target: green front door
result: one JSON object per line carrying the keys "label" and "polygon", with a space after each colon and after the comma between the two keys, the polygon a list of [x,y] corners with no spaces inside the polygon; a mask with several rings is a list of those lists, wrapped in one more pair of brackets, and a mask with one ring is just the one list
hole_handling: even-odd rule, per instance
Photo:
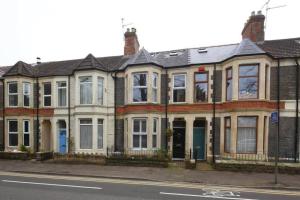
{"label": "green front door", "polygon": [[198,160],[204,160],[205,158],[205,128],[203,127],[194,127],[193,134],[193,158],[197,157]]}

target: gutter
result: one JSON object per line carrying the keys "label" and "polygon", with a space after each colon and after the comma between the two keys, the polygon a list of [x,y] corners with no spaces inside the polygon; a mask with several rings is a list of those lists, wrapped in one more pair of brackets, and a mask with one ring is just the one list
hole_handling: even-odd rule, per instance
{"label": "gutter", "polygon": [[2,95],[3,100],[3,104],[2,115],[3,113],[2,117],[3,121],[2,120],[3,125],[2,123],[3,127],[2,126],[3,131],[2,129],[3,133],[2,141],[3,149],[2,149],[4,152],[5,148],[5,92],[4,79],[0,78],[1,83],[2,81],[3,87],[3,97]]}
{"label": "gutter", "polygon": [[[114,81],[114,151],[116,151],[116,134],[117,126],[116,121],[117,113],[116,108],[117,110],[116,97],[116,90],[117,86],[116,88],[117,80],[116,82],[117,71],[114,71],[116,72],[111,73],[111,75]],[[114,75],[112,74],[114,73]]]}
{"label": "gutter", "polygon": [[70,100],[71,102],[70,98],[71,100],[70,95],[70,75],[68,75],[68,153],[70,153],[71,143],[71,123],[70,125],[71,121],[70,123],[71,119],[70,121],[71,113],[71,109]]}
{"label": "gutter", "polygon": [[295,59],[296,65],[296,110],[295,115],[296,113],[295,126],[295,133],[294,154],[295,152],[294,159],[295,164],[297,161],[298,150],[299,136],[298,130],[299,124],[299,114],[298,116],[299,110],[299,65],[298,58]]}
{"label": "gutter", "polygon": [[277,110],[278,114],[277,127],[276,144],[275,159],[275,184],[279,183],[278,182],[278,168],[279,152],[280,128],[280,60],[278,57],[277,62]]}
{"label": "gutter", "polygon": [[[169,84],[168,78],[169,80],[168,75],[168,71],[166,68],[166,78],[165,82],[166,86],[166,92],[165,90],[166,95],[165,104],[165,116],[166,120],[165,123],[166,131],[167,133],[168,125],[168,104],[169,100],[168,89],[169,87],[168,82]],[[166,143],[165,141],[166,145],[165,143],[166,147],[166,151],[168,151],[168,137],[166,133]]]}
{"label": "gutter", "polygon": [[212,138],[212,149],[213,163],[215,163],[215,133],[216,115],[215,117],[216,113],[216,64],[214,64],[213,73],[213,119],[212,124],[213,122],[212,133],[213,131]]}
{"label": "gutter", "polygon": [[40,91],[39,84],[39,79],[37,75],[36,80],[36,82],[37,86],[36,84],[37,89],[36,90],[36,95],[35,93],[36,97],[36,122],[37,120],[36,129],[37,134],[36,139],[36,152],[39,152],[39,135],[40,137],[39,132],[39,89]]}

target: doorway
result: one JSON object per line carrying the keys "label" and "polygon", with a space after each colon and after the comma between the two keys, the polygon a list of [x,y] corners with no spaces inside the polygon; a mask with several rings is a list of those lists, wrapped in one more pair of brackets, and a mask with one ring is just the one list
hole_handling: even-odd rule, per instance
{"label": "doorway", "polygon": [[59,141],[59,152],[63,154],[67,152],[67,144],[66,129],[66,125],[65,121],[61,120],[58,121],[58,125]]}
{"label": "doorway", "polygon": [[193,136],[193,158],[199,160],[205,160],[205,147],[206,149],[205,140],[205,127],[206,121],[204,120],[196,120],[194,121]]}
{"label": "doorway", "polygon": [[174,121],[173,122],[173,158],[178,159],[184,159],[185,157],[185,140],[186,122],[183,120],[176,120]]}

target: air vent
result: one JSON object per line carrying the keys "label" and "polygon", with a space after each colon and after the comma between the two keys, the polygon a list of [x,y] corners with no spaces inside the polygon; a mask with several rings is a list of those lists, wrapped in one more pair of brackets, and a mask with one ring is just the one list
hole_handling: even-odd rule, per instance
{"label": "air vent", "polygon": [[207,53],[207,49],[205,48],[199,48],[198,51],[198,53]]}
{"label": "air vent", "polygon": [[177,56],[179,54],[177,52],[173,51],[169,53],[169,56]]}

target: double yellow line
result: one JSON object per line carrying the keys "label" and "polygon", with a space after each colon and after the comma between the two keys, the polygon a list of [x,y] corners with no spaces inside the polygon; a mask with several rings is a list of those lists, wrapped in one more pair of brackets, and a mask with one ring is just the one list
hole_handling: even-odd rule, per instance
{"label": "double yellow line", "polygon": [[174,182],[162,182],[152,181],[130,180],[114,178],[97,178],[93,177],[71,176],[54,175],[34,174],[27,173],[5,172],[0,172],[0,176],[6,176],[21,177],[32,178],[47,179],[58,180],[81,181],[89,182],[104,183],[122,184],[133,185],[155,186],[162,187],[187,188],[191,189],[212,190],[224,191],[241,192],[251,193],[268,194],[275,195],[296,196],[300,196],[300,191],[279,190],[271,189],[263,189],[251,188],[232,186],[224,186],[206,185],[202,185],[197,183],[193,184],[194,183]]}

